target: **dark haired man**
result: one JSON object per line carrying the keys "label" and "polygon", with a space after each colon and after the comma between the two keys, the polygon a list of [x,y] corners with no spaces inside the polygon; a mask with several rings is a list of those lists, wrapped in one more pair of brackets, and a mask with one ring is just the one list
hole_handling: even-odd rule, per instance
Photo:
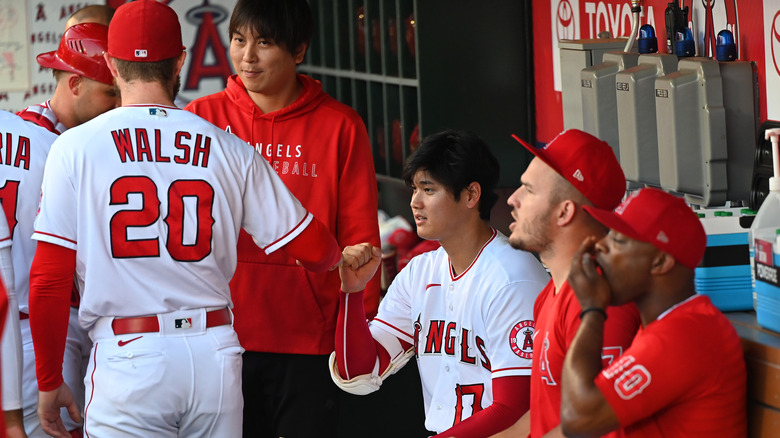
{"label": "dark haired man", "polygon": [[41,205],[32,238],[39,240],[30,273],[30,322],[37,361],[39,389],[39,414],[44,431],[58,438],[70,438],[59,415],[59,406],[66,406],[74,420],[80,416],[70,390],[62,378],[62,353],[64,349],[70,287],[75,271],[80,284],[81,300],[79,318],[93,342],[86,382],[85,432],[93,438],[122,435],[164,437],[234,437],[240,435],[242,422],[241,347],[232,325],[232,304],[228,282],[236,267],[236,247],[240,229],[244,228],[267,254],[280,249],[310,269],[327,272],[340,260],[338,244],[321,223],[296,200],[268,164],[240,140],[199,117],[174,107],[176,84],[185,59],[178,16],[168,5],[152,0],[139,0],[119,6],[109,27],[106,61],[122,95],[122,106],[62,134],[51,148],[44,172]]}
{"label": "dark haired man", "polygon": [[414,355],[417,360],[423,391],[427,429],[445,436],[464,438],[486,436],[503,430],[511,425],[529,408],[530,372],[534,325],[532,314],[534,301],[549,279],[542,265],[528,252],[514,250],[503,235],[489,225],[490,212],[498,197],[494,192],[499,176],[499,165],[486,144],[475,135],[454,131],[445,131],[426,138],[405,163],[404,179],[413,190],[411,205],[419,237],[440,242],[439,249],[417,256],[396,276],[380,306],[377,317],[368,325],[360,303],[364,287],[380,263],[381,253],[377,247],[366,243],[348,247],[343,252],[344,263],[340,269],[342,290],[335,351],[331,357],[331,375],[338,386],[350,393],[365,394],[378,390],[384,379],[399,369]]}
{"label": "dark haired man", "polygon": [[[245,141],[270,163],[285,184],[304,206],[326,225],[342,247],[363,242],[379,245],[377,185],[369,139],[363,120],[353,109],[337,101],[324,92],[320,83],[310,77],[296,72],[296,66],[304,60],[313,32],[312,14],[307,0],[238,0],[230,20],[230,55],[236,75],[229,77],[224,91],[196,100],[184,107]],[[328,354],[333,351],[338,299],[338,272],[314,273],[297,266],[294,259],[283,254],[266,255],[253,244],[250,236],[242,232],[238,245],[238,267],[230,284],[235,306],[235,328],[245,350],[243,384],[245,417],[254,419],[244,424],[244,437],[336,437],[339,414],[339,391],[332,383],[326,371]],[[368,317],[375,315],[379,300],[379,274],[367,286],[364,303]]]}

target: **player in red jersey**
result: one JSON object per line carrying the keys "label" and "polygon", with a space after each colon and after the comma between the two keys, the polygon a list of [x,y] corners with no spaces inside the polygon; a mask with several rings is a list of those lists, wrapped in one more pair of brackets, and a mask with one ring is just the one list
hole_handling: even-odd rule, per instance
{"label": "player in red jersey", "polygon": [[[533,314],[536,324],[533,351],[533,367],[531,377],[531,408],[505,436],[522,437],[562,436],[559,425],[560,419],[561,372],[565,355],[579,325],[580,308],[567,280],[572,257],[586,236],[603,236],[607,230],[582,209],[587,205],[610,210],[619,204],[625,192],[626,184],[622,170],[610,146],[591,135],[578,130],[568,130],[561,133],[543,148],[536,148],[520,141],[535,157],[521,177],[522,186],[509,197],[508,204],[513,207],[510,242],[516,248],[536,252],[549,270],[552,278],[536,300]],[[628,347],[639,325],[639,316],[635,305],[609,308],[610,317],[606,327],[602,353],[603,365],[608,365]]]}
{"label": "player in red jersey", "polygon": [[[304,59],[313,30],[311,11],[307,0],[241,0],[236,3],[230,21],[230,55],[236,74],[228,78],[226,90],[193,101],[184,108],[241,138],[271,165],[285,184],[304,206],[328,227],[342,247],[363,242],[379,245],[377,185],[368,134],[360,114],[323,92],[321,83],[306,75],[296,73],[296,66]],[[256,420],[244,424],[244,437],[315,436],[336,437],[340,394],[327,373],[328,354],[333,351],[340,280],[337,272],[313,273],[298,267],[292,258],[278,253],[266,255],[253,244],[250,236],[241,232],[238,247],[238,266],[230,285],[235,305],[235,328],[245,352],[243,389],[245,415]],[[368,283],[364,302],[368,317],[375,315],[379,300],[379,274]]]}
{"label": "player in red jersey", "polygon": [[[606,238],[587,238],[573,259],[569,280],[582,307],[581,324],[567,354],[564,365],[561,417],[563,429],[567,436],[598,436],[618,428],[628,437],[745,437],[747,433],[746,406],[746,372],[741,342],[733,326],[706,296],[695,294],[694,271],[705,251],[706,237],[698,216],[681,199],[658,189],[646,188],[633,193],[613,213],[584,207],[596,219],[611,229]],[[607,306],[635,301],[641,314],[642,326],[632,344],[612,365],[602,370],[599,359]]]}
{"label": "player in red jersey", "polygon": [[236,437],[242,426],[241,347],[232,325],[232,304],[228,283],[236,267],[236,246],[240,229],[245,229],[266,253],[281,249],[310,269],[325,272],[340,260],[339,246],[322,224],[296,200],[270,166],[244,142],[191,113],[172,105],[185,56],[178,16],[168,5],[152,0],[139,0],[120,5],[109,27],[106,60],[122,94],[123,105],[61,134],[50,150],[43,178],[41,204],[32,238],[39,240],[30,273],[30,320],[36,356],[39,391],[38,411],[45,431],[56,437],[70,437],[59,416],[59,406],[66,406],[74,419],[80,417],[68,385],[63,383],[61,366],[67,323],[69,290],[75,271],[82,295],[78,317],[93,341],[86,382],[85,434],[92,437],[126,435],[164,437]]}

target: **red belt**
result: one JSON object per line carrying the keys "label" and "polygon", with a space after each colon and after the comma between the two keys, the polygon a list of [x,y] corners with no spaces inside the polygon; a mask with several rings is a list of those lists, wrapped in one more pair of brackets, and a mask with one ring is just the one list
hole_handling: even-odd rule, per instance
{"label": "red belt", "polygon": [[[157,316],[148,316],[144,317],[116,318],[112,321],[112,328],[115,335],[120,335],[137,333],[160,332],[159,324]],[[231,323],[231,312],[226,308],[212,311],[206,313],[206,328],[217,327],[217,326],[226,325]]]}
{"label": "red belt", "polygon": [[19,314],[19,320],[25,320],[29,319],[29,314],[25,313],[20,311]]}

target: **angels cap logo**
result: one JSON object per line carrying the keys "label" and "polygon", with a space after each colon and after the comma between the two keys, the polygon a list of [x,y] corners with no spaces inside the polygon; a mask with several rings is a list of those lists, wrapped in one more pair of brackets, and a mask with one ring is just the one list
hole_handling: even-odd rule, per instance
{"label": "angels cap logo", "polygon": [[634,198],[638,195],[639,191],[634,191],[636,192],[631,193],[628,198],[623,201],[619,206],[615,208],[614,213],[618,215],[622,215],[623,214],[625,210]]}
{"label": "angels cap logo", "polygon": [[533,343],[535,322],[531,320],[517,322],[510,333],[509,341],[512,351],[518,356],[525,359],[532,359],[533,351]]}

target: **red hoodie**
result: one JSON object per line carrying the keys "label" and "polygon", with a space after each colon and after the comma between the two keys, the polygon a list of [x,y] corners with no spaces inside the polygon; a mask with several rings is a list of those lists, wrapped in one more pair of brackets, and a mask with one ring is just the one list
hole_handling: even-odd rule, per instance
{"label": "red hoodie", "polygon": [[[188,104],[185,108],[246,141],[271,164],[291,191],[312,214],[327,226],[342,247],[363,242],[379,245],[377,184],[369,138],[363,120],[352,108],[337,101],[324,92],[319,82],[305,75],[297,75],[304,89],[294,103],[278,111],[264,114],[251,99],[240,79],[232,74],[224,91],[200,98]],[[242,229],[238,245],[238,266],[230,285],[235,317],[234,326],[243,347],[249,351],[298,354],[328,354],[334,350],[335,329],[339,302],[340,277],[337,270],[322,274],[312,273],[300,267],[281,251],[266,256],[253,242],[251,237]],[[366,290],[364,306],[369,317],[375,316],[379,301],[379,275],[375,275]]]}

